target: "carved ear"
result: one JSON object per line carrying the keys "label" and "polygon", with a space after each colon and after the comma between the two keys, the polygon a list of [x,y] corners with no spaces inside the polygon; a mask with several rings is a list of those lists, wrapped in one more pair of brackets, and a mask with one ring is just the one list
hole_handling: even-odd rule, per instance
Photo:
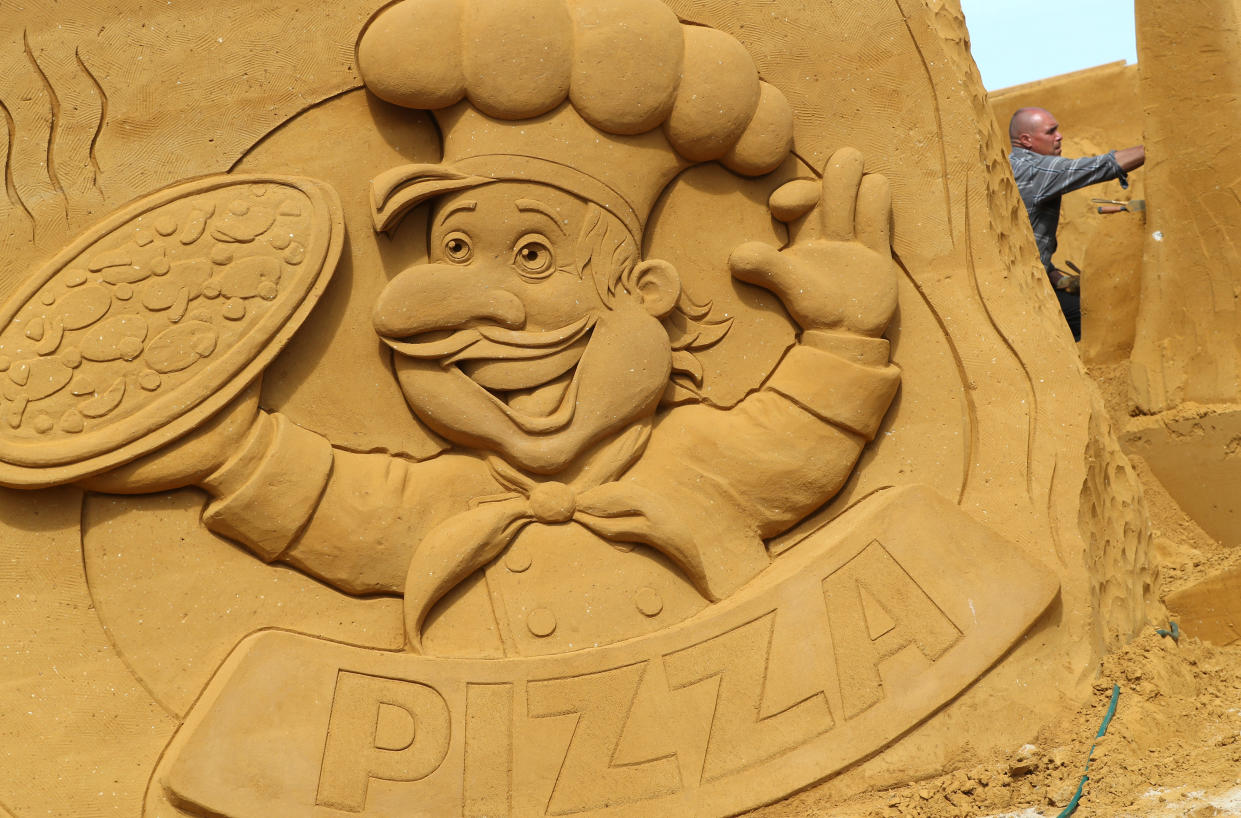
{"label": "carved ear", "polygon": [[45,267],[33,274],[0,312],[0,343],[8,376],[0,426],[0,486],[37,487],[72,481],[133,460],[184,435],[225,406],[263,371],[314,307],[336,265],[343,243],[343,218],[336,193],[324,183],[301,177],[221,174],[169,187],[120,209],[76,239]]}
{"label": "carved ear", "polygon": [[658,259],[650,259],[635,265],[621,280],[626,290],[638,297],[645,309],[656,318],[662,318],[674,309],[681,292],[680,277],[675,267],[669,262]]}

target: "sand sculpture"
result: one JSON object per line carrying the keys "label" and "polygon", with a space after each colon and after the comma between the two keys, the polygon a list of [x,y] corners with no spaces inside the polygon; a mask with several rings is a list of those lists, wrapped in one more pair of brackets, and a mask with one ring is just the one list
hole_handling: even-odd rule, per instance
{"label": "sand sculpture", "polygon": [[[1231,122],[1234,117],[1238,23],[1235,2],[1203,2],[1190,5],[1172,28],[1162,23],[1167,7],[1157,2],[1139,2],[1134,5],[1139,34],[1140,88],[1144,105],[1146,134],[1156,158],[1148,184],[1165,199],[1153,202],[1143,260],[1143,298],[1132,362],[1136,404],[1146,413],[1163,411],[1187,403],[1236,403],[1239,380],[1236,375],[1237,335],[1231,319],[1231,296],[1219,303],[1213,293],[1232,290],[1236,273],[1226,226],[1235,223],[1235,200],[1229,167],[1206,157],[1220,149],[1226,156],[1233,140],[1226,129],[1206,128],[1218,142],[1183,151],[1184,133],[1180,122]],[[1208,83],[1191,90],[1173,80],[1172,56],[1193,51]]]}
{"label": "sand sculpture", "polygon": [[[541,0],[518,4],[402,0],[379,9],[351,2],[290,18],[277,8],[179,20],[174,37],[146,30],[148,9],[104,26],[97,52],[33,22],[13,45],[44,100],[41,154],[14,137],[26,123],[9,104],[7,305],[1,310],[3,545],[11,560],[5,696],[34,698],[28,719],[4,720],[8,747],[55,746],[60,735],[111,781],[54,785],[34,754],[0,778],[0,804],[17,816],[70,805],[146,815],[730,815],[825,780],[843,792],[941,769],[955,757],[1026,737],[1088,684],[1092,663],[1144,623],[1152,582],[1140,493],[1059,326],[953,7],[831,2],[775,19],[763,10],[637,0]],[[115,46],[154,60],[123,87]],[[221,123],[190,129],[183,110],[220,110]],[[300,64],[281,63],[282,45],[296,44]]]}
{"label": "sand sculpture", "polygon": [[[1145,127],[1155,160],[1148,185],[1152,195],[1143,252],[1140,308],[1130,363],[1133,404],[1139,417],[1127,432],[1131,447],[1145,458],[1178,503],[1214,539],[1231,547],[1241,541],[1241,523],[1229,493],[1236,480],[1234,456],[1239,420],[1236,370],[1237,334],[1231,317],[1235,310],[1232,296],[1216,296],[1233,290],[1237,274],[1231,232],[1236,207],[1229,159],[1207,160],[1206,155],[1230,156],[1237,45],[1237,10],[1233,2],[1196,3],[1170,27],[1165,23],[1163,4],[1143,2],[1135,5],[1138,33],[1140,89]],[[1208,80],[1192,93],[1170,80],[1170,53],[1194,53],[1195,64]],[[1186,151],[1184,140],[1209,133],[1207,140]],[[1182,122],[1199,123],[1189,138]],[[1223,101],[1218,105],[1203,105],[1209,98]]]}

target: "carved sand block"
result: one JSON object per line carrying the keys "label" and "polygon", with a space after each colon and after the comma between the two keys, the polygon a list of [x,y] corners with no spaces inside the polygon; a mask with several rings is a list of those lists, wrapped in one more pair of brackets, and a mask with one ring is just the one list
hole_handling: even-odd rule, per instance
{"label": "carved sand block", "polygon": [[309,179],[260,177],[216,177],[170,188],[121,210],[70,245],[0,310],[0,369],[3,373],[3,422],[0,426],[0,484],[19,487],[51,485],[81,478],[155,450],[189,431],[234,398],[281,349],[312,308],[336,265],[343,239],[335,192]]}

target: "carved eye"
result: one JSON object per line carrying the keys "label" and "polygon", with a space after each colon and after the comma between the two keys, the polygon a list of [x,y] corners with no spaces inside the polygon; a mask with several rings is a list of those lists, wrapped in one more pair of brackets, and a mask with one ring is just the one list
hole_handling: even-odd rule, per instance
{"label": "carved eye", "polygon": [[520,274],[527,277],[544,278],[555,270],[554,257],[546,239],[541,236],[535,235],[525,237],[518,242],[514,259],[514,263]]}
{"label": "carved eye", "polygon": [[463,263],[468,261],[472,255],[472,249],[468,237],[460,233],[452,233],[444,239],[443,246],[444,253],[448,259],[456,263]]}

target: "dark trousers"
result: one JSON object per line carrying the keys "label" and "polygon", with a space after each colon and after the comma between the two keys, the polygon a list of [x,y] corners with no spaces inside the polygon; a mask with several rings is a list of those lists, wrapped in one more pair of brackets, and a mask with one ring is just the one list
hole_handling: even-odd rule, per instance
{"label": "dark trousers", "polygon": [[1081,303],[1080,294],[1073,294],[1057,289],[1055,293],[1061,308],[1075,341],[1081,341],[1081,316],[1080,307]]}

